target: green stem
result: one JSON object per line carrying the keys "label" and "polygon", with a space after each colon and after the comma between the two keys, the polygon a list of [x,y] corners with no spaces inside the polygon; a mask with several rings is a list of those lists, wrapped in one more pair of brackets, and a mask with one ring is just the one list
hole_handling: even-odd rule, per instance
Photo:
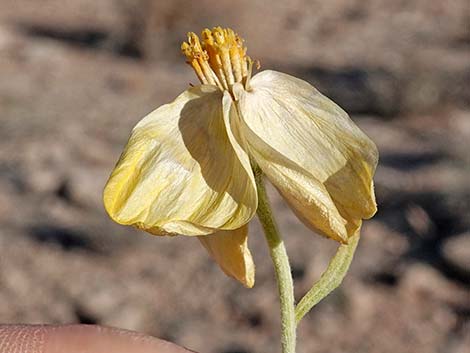
{"label": "green stem", "polygon": [[359,240],[359,231],[357,234],[350,238],[348,244],[344,244],[340,245],[335,255],[330,262],[327,269],[320,278],[300,301],[296,307],[295,312],[297,325],[305,315],[318,303],[340,285],[349,268]]}
{"label": "green stem", "polygon": [[281,319],[281,344],[283,353],[295,353],[296,333],[295,308],[293,282],[290,266],[286,250],[275,222],[264,185],[262,171],[258,168],[254,168],[255,177],[257,185],[258,195],[258,208],[257,213],[262,226],[264,230],[266,239],[268,244],[275,271],[280,299]]}

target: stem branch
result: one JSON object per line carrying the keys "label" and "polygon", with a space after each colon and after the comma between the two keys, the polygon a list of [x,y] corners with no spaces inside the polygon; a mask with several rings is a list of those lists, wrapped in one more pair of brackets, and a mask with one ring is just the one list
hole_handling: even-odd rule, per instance
{"label": "stem branch", "polygon": [[297,325],[301,320],[311,309],[340,285],[349,268],[359,240],[359,231],[349,239],[349,243],[340,245],[336,253],[330,262],[326,270],[319,279],[305,295],[300,301],[296,307],[295,312]]}

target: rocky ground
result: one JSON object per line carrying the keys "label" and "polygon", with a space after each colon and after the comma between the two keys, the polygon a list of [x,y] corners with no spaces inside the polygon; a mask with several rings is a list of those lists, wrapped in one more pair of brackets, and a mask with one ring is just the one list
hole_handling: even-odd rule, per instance
{"label": "rocky ground", "polygon": [[[467,0],[438,1],[317,1],[297,0],[275,3],[266,0],[248,1],[174,1],[162,2],[119,0],[42,0],[0,0],[0,323],[94,323],[138,330],[174,341],[202,353],[260,353],[278,351],[279,320],[275,286],[269,258],[258,222],[251,227],[250,242],[257,267],[256,286],[249,291],[223,275],[193,238],[157,238],[110,222],[101,205],[101,191],[134,123],[157,106],[172,99],[196,79],[178,51],[186,31],[219,24],[232,26],[245,37],[252,57],[260,60],[263,68],[274,68],[305,78],[343,106],[378,145],[382,156],[375,181],[380,212],[366,224],[354,264],[343,286],[319,305],[299,327],[299,353],[367,352],[372,353],[465,353],[470,345],[469,301],[470,257],[470,87],[470,6]],[[272,196],[292,261],[298,299],[321,273],[334,250],[334,243],[320,238],[302,226],[272,189]]]}

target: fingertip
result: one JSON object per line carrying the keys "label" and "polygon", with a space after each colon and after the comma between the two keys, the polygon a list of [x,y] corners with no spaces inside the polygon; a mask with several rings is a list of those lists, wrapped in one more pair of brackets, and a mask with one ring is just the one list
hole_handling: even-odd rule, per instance
{"label": "fingertip", "polygon": [[32,353],[80,353],[84,352],[91,353],[105,353],[109,352],[118,353],[188,353],[189,351],[174,344],[169,342],[136,332],[94,325],[62,325],[58,326],[38,325],[0,325],[0,353],[21,353],[25,352]]}
{"label": "fingertip", "polygon": [[45,353],[44,348],[45,337],[46,331],[42,325],[0,325],[0,353],[20,353],[24,352],[33,353]]}

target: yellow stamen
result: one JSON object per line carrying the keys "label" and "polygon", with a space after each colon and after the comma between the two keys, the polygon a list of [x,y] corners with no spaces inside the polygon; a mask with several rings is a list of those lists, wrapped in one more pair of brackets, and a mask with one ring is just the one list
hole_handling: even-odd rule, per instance
{"label": "yellow stamen", "polygon": [[220,27],[216,27],[211,30],[207,29],[202,30],[201,41],[197,35],[192,32],[188,33],[188,41],[183,43],[181,47],[183,53],[187,58],[187,63],[191,65],[202,83],[216,85],[222,90],[231,90],[234,83],[241,83],[245,86],[250,81],[252,61],[246,54],[246,48],[243,44],[243,40],[231,29],[223,29]]}

